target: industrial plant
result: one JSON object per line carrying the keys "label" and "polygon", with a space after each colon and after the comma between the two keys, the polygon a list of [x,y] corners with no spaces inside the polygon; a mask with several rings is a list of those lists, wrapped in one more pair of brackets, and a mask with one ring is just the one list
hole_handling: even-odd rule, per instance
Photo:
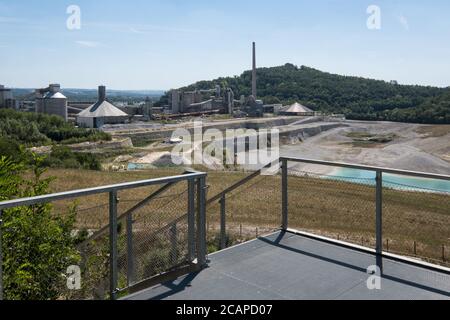
{"label": "industrial plant", "polygon": [[49,87],[42,89],[35,89],[36,99],[36,112],[59,116],[63,118],[67,121],[68,117],[67,110],[67,97],[63,95],[60,91],[60,84],[50,84]]}
{"label": "industrial plant", "polygon": [[253,41],[252,87],[252,94],[248,97],[241,96],[239,100],[235,100],[235,94],[230,87],[222,88],[218,85],[214,88],[207,90],[199,90],[189,91],[171,90],[169,93],[169,104],[165,107],[170,110],[172,115],[177,115],[182,114],[186,115],[199,114],[207,114],[218,113],[239,116],[262,117],[264,112],[264,106],[262,101],[257,99],[257,84],[256,61],[256,45]]}
{"label": "industrial plant", "polygon": [[16,101],[13,97],[13,95],[11,89],[7,89],[4,85],[0,85],[0,108],[11,108],[15,109],[16,107]]}
{"label": "industrial plant", "polygon": [[144,122],[153,120],[178,119],[207,115],[222,114],[237,118],[243,118],[247,117],[254,118],[262,117],[266,114],[289,116],[314,116],[318,114],[297,102],[292,105],[284,106],[280,104],[266,104],[257,97],[257,78],[256,45],[253,41],[252,50],[251,94],[247,96],[242,95],[238,98],[232,88],[218,85],[208,89],[173,89],[167,92],[167,104],[155,106],[152,100],[147,97],[145,101],[141,101],[137,104],[126,102],[114,104],[106,99],[106,86],[98,86],[98,101],[72,101],[62,93],[60,84],[54,83],[43,88],[35,89],[18,99],[14,99],[12,90],[0,85],[0,108],[11,108],[31,112],[42,113],[61,117],[66,121],[75,123],[81,127],[94,128],[99,129],[106,125],[124,124],[130,122]]}

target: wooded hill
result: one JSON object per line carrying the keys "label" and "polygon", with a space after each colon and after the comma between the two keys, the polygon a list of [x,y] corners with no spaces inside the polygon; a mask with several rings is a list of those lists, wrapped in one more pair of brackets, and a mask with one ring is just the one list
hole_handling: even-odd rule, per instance
{"label": "wooded hill", "polygon": [[[283,66],[267,68],[261,68],[257,69],[258,81],[258,98],[263,99],[265,104],[280,103],[287,104],[298,101],[314,110],[331,113],[344,113],[349,119],[370,120],[381,120],[424,123],[450,123],[450,88],[442,88],[413,85],[401,85],[389,82],[358,77],[335,75],[304,66],[298,67],[292,64],[287,64]],[[220,78],[210,81],[201,81],[183,88],[181,90],[208,89],[218,84],[224,87],[231,87],[237,97],[251,94],[251,71],[245,71],[242,75],[233,77]],[[160,99],[160,104],[167,103],[167,94]]]}

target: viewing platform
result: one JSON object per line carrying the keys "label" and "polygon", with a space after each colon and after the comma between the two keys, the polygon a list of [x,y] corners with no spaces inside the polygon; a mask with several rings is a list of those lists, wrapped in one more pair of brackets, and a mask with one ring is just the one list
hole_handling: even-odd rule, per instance
{"label": "viewing platform", "polygon": [[209,255],[209,263],[206,269],[180,277],[174,281],[164,283],[128,296],[125,300],[278,300],[322,299],[331,300],[363,299],[372,300],[423,300],[450,299],[450,272],[434,270],[389,258],[382,258],[381,290],[369,290],[367,284],[370,274],[366,271],[370,266],[377,265],[376,255],[351,248],[287,232],[280,231]]}

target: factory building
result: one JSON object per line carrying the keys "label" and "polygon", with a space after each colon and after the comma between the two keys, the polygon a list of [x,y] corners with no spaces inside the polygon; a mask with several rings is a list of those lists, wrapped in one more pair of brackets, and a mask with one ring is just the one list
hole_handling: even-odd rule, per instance
{"label": "factory building", "polygon": [[13,97],[12,90],[10,89],[5,88],[5,86],[4,85],[0,85],[0,108],[11,108],[16,109],[16,101]]}
{"label": "factory building", "polygon": [[152,118],[152,102],[150,98],[148,97],[146,97],[145,102],[142,108],[142,113],[144,117],[145,120],[151,120]]}
{"label": "factory building", "polygon": [[36,95],[36,112],[59,116],[63,118],[66,122],[68,118],[67,109],[67,99],[60,91],[60,84],[50,84],[49,87],[42,89],[38,89],[35,91]]}
{"label": "factory building", "polygon": [[253,41],[252,48],[252,77],[251,81],[252,94],[247,97],[243,97],[239,100],[235,100],[235,95],[232,89],[218,85],[211,89],[205,90],[181,91],[183,90],[171,90],[168,94],[168,104],[166,108],[171,110],[171,114],[179,114],[183,115],[187,114],[212,113],[219,113],[237,116],[243,115],[253,117],[262,117],[264,113],[264,106],[263,101],[257,99],[257,80],[256,57],[256,45]]}
{"label": "factory building", "polygon": [[230,98],[226,95],[232,90],[228,88],[224,95],[222,94],[220,86],[216,86],[214,89],[204,90],[185,91],[175,90],[170,91],[168,96],[169,100],[169,105],[173,114],[184,113],[202,112],[202,111],[206,112],[215,110],[228,112],[228,107],[227,100]]}
{"label": "factory building", "polygon": [[77,116],[77,123],[80,127],[93,128],[100,128],[106,124],[114,124],[125,123],[130,116],[106,100],[106,86],[99,86],[98,93],[98,100],[97,102],[81,112]]}

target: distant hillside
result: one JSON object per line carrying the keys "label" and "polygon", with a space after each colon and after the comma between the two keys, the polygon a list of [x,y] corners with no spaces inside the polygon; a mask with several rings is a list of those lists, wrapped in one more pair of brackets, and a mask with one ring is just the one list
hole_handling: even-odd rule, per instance
{"label": "distant hillside", "polygon": [[[107,90],[108,99],[112,101],[143,101],[147,96],[154,100],[159,99],[164,93],[164,91],[154,90]],[[70,101],[94,101],[97,99],[98,93],[97,89],[82,89],[62,88],[62,93],[67,96]],[[34,89],[23,89],[17,88],[13,90],[14,97],[20,99],[29,96],[34,92]]]}
{"label": "distant hillside", "polygon": [[[400,85],[378,80],[338,75],[328,73],[304,66],[300,67],[291,64],[287,64],[283,66],[258,69],[258,98],[263,99],[265,103],[282,103],[286,104],[298,101],[311,108],[318,111],[338,113],[344,113],[351,119],[400,121],[405,122],[432,123],[450,123],[450,108],[449,89],[422,86]],[[183,88],[187,90],[212,88],[216,84],[232,88],[237,96],[251,94],[251,71],[245,71],[241,76],[222,78],[210,81],[201,81]],[[167,96],[162,96],[160,103],[167,102]]]}

